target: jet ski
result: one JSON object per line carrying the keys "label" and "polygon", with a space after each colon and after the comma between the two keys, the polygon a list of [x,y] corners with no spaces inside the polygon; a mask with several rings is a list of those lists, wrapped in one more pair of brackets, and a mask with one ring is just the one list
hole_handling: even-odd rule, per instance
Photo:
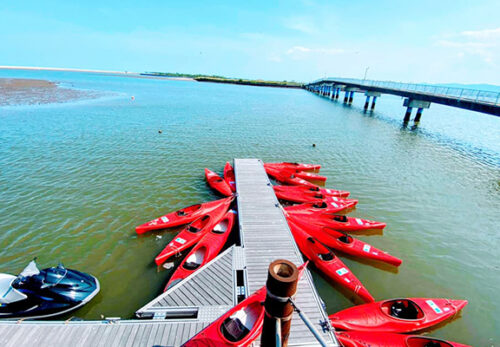
{"label": "jet ski", "polygon": [[61,315],[85,305],[100,291],[100,285],[96,278],[88,274],[65,268],[61,263],[56,267],[39,270],[34,259],[17,277],[9,274],[0,273],[0,319],[39,319]]}

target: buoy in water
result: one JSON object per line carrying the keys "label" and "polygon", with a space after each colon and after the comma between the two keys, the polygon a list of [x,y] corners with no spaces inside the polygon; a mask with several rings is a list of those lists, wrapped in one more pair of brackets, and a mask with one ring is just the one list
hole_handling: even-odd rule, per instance
{"label": "buoy in water", "polygon": [[313,142],[312,147],[316,147],[316,143],[315,145]]}
{"label": "buoy in water", "polygon": [[135,100],[135,96],[131,96],[131,100]]}
{"label": "buoy in water", "polygon": [[162,132],[162,130],[158,130],[158,133],[161,134]]}

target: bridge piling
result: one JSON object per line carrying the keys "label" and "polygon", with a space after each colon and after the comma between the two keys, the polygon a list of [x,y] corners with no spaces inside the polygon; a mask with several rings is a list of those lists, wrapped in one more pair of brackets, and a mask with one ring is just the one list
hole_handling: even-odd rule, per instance
{"label": "bridge piling", "polygon": [[371,111],[373,111],[375,107],[376,103],[377,96],[373,96],[371,107]]}
{"label": "bridge piling", "polygon": [[344,103],[347,103],[349,98],[349,91],[346,90],[345,93],[344,99]]}
{"label": "bridge piling", "polygon": [[350,103],[348,104],[352,104],[353,101],[354,91],[351,91],[350,93],[349,100],[348,102]]}
{"label": "bridge piling", "polygon": [[420,106],[417,110],[417,112],[414,120],[414,124],[417,125],[420,121],[420,119],[422,114],[423,108],[421,107]]}
{"label": "bridge piling", "polygon": [[335,99],[338,100],[339,99],[340,89],[341,88],[337,88],[336,91]]}
{"label": "bridge piling", "polygon": [[404,123],[407,124],[409,122],[411,115],[412,111],[412,107],[408,106],[406,111],[404,119]]}
{"label": "bridge piling", "polygon": [[366,99],[364,106],[364,107],[365,112],[368,108],[370,100],[370,96],[368,95],[367,94]]}

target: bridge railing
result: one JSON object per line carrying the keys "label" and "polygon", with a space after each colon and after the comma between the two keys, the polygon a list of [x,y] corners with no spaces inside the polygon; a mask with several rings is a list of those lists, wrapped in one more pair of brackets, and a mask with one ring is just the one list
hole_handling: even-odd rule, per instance
{"label": "bridge railing", "polygon": [[433,95],[445,96],[457,98],[463,100],[490,103],[496,105],[500,105],[500,92],[496,92],[464,88],[460,88],[422,84],[416,84],[387,81],[368,80],[344,78],[328,78],[311,82],[314,84],[322,81],[327,82],[337,82],[349,84],[354,84],[367,87],[377,87],[403,91],[418,92]]}

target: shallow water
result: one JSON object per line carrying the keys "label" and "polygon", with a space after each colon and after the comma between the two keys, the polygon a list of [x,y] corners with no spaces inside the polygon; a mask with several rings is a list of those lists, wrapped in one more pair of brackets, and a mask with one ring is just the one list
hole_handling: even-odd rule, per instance
{"label": "shallow water", "polygon": [[[101,293],[88,305],[73,315],[88,319],[99,319],[101,315],[130,318],[136,310],[162,291],[172,270],[158,271],[152,259],[176,233],[172,231],[162,231],[137,237],[133,227],[169,211],[217,197],[206,186],[202,175],[205,167],[221,172],[225,161],[238,157],[257,157],[267,161],[296,161],[320,163],[329,187],[347,190],[361,202],[351,215],[388,222],[384,235],[363,235],[359,238],[404,259],[400,270],[341,257],[377,299],[418,296],[429,297],[466,298],[469,302],[461,317],[433,331],[431,335],[480,346],[500,344],[497,291],[500,287],[499,237],[497,224],[500,208],[500,118],[434,105],[424,112],[420,126],[417,130],[401,127],[404,111],[401,98],[382,96],[373,114],[361,112],[364,98],[357,96],[351,108],[301,90],[295,90],[145,79],[75,73],[0,70],[0,77],[46,78],[78,88],[102,92],[106,96],[96,100],[38,106],[0,107],[0,272],[18,273],[32,257],[38,256],[40,266],[52,266],[60,260],[67,266],[97,275],[101,283]],[[353,302],[315,273],[315,282],[330,314],[347,307]]]}

